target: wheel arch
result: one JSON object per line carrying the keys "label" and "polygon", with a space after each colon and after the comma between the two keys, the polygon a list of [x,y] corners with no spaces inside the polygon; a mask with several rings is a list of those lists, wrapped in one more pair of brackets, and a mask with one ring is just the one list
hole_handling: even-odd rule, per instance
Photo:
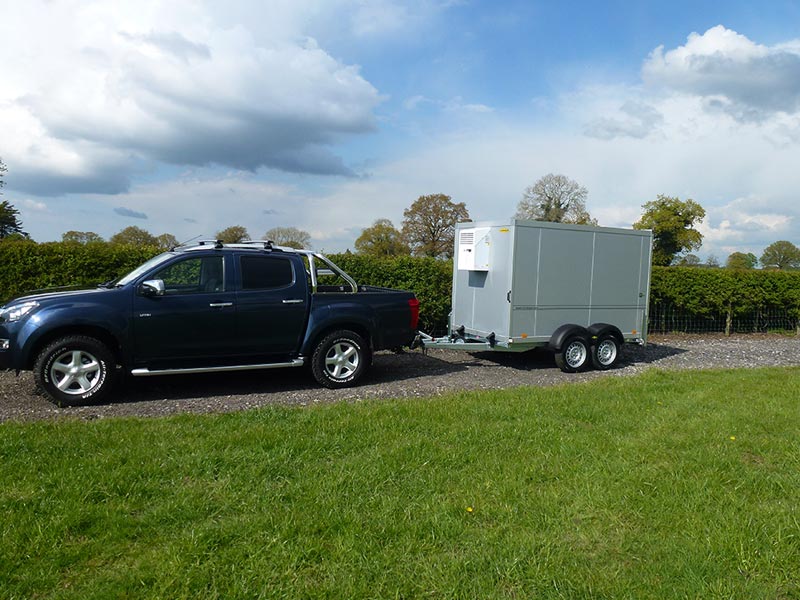
{"label": "wheel arch", "polygon": [[590,342],[594,343],[598,339],[602,336],[608,334],[612,335],[621,347],[624,343],[624,337],[620,329],[614,325],[606,323],[594,323],[587,329],[590,337]]}
{"label": "wheel arch", "polygon": [[578,335],[585,338],[588,342],[590,338],[589,332],[585,327],[575,324],[563,324],[554,331],[548,343],[548,348],[556,352],[561,350],[565,341],[570,337],[574,335]]}
{"label": "wheel arch", "polygon": [[307,339],[303,346],[303,356],[310,356],[319,343],[327,336],[335,331],[344,330],[348,330],[356,333],[366,341],[369,351],[372,352],[373,345],[371,336],[368,328],[362,324],[351,322],[341,322],[337,323],[326,323],[325,326],[314,332]]}
{"label": "wheel arch", "polygon": [[108,330],[98,326],[86,325],[71,325],[56,328],[47,332],[33,341],[25,354],[24,367],[27,371],[33,369],[36,358],[43,349],[49,344],[58,339],[66,336],[75,335],[85,336],[94,338],[101,342],[109,348],[117,364],[122,364],[123,360],[121,346],[119,340]]}

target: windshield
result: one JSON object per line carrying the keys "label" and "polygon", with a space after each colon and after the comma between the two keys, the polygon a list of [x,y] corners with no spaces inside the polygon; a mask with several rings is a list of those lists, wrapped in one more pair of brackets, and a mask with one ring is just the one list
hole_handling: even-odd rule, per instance
{"label": "windshield", "polygon": [[169,252],[165,252],[149,260],[138,267],[117,281],[115,285],[118,286],[122,286],[127,284],[136,279],[143,274],[174,256]]}

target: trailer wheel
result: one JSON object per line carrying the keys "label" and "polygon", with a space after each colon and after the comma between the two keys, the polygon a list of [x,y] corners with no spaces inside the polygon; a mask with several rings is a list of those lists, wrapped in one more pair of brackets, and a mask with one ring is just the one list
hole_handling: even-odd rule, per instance
{"label": "trailer wheel", "polygon": [[600,370],[606,370],[610,369],[616,365],[620,356],[620,346],[618,341],[612,334],[605,334],[598,339],[596,343],[591,349],[591,357],[594,367]]}
{"label": "trailer wheel", "polygon": [[342,388],[354,385],[368,369],[371,363],[371,358],[369,348],[363,338],[354,332],[347,330],[340,330],[332,333],[325,337],[316,347],[313,353],[311,363],[312,373],[317,382],[328,388]]}
{"label": "trailer wheel", "polygon": [[570,373],[583,371],[588,367],[590,354],[588,341],[583,337],[578,335],[574,335],[567,338],[563,344],[560,350],[555,353],[555,361],[557,365],[563,372]]}

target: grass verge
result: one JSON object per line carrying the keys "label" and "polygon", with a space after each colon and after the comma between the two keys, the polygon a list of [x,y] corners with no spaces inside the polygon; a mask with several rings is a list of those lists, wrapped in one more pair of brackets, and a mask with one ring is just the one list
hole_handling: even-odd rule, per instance
{"label": "grass verge", "polygon": [[0,425],[0,598],[426,598],[800,598],[800,405],[800,368],[696,372],[649,372],[633,379],[609,377],[585,385],[468,393],[426,400],[337,404],[306,409],[274,408],[228,415]]}

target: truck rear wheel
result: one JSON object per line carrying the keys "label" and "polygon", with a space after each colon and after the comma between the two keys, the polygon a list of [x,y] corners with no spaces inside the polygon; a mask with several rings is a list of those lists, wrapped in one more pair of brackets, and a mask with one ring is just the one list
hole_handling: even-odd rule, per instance
{"label": "truck rear wheel", "polygon": [[108,394],[113,386],[115,377],[115,362],[113,354],[103,343],[94,338],[76,335],[63,337],[46,346],[37,356],[34,366],[34,377],[36,385],[59,407],[80,405],[99,401]]}
{"label": "truck rear wheel", "polygon": [[589,346],[588,342],[584,337],[577,335],[572,335],[565,340],[560,350],[555,353],[555,361],[557,365],[563,372],[570,373],[582,371],[588,367],[589,361]]}
{"label": "truck rear wheel", "polygon": [[312,373],[317,382],[328,388],[342,388],[354,385],[368,369],[371,362],[370,351],[364,339],[356,333],[348,330],[339,330],[328,335],[317,345],[313,353],[311,363]]}
{"label": "truck rear wheel", "polygon": [[620,351],[619,343],[613,335],[609,334],[605,334],[598,339],[591,349],[591,357],[594,367],[600,370],[606,370],[610,369],[616,365],[619,359]]}

